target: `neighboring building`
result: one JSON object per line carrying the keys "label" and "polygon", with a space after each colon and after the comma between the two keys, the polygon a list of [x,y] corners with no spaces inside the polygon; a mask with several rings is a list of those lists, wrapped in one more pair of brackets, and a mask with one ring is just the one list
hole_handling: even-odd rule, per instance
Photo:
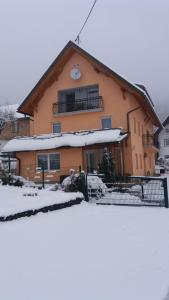
{"label": "neighboring building", "polygon": [[164,126],[160,128],[156,131],[155,136],[156,141],[159,148],[158,158],[169,158],[169,115],[164,121],[162,124]]}
{"label": "neighboring building", "polygon": [[17,110],[21,113],[30,115],[33,120],[33,136],[25,138],[15,139],[9,142],[3,149],[4,152],[16,152],[16,155],[20,162],[20,174],[26,177],[37,181],[42,179],[39,173],[39,168],[44,167],[45,171],[45,180],[52,181],[59,180],[60,176],[67,174],[70,168],[77,168],[80,166],[86,171],[91,172],[97,169],[105,147],[109,148],[114,158],[115,162],[116,173],[121,175],[126,174],[137,175],[154,174],[155,158],[155,154],[157,150],[153,142],[153,128],[161,126],[160,120],[155,112],[153,104],[146,90],[140,86],[131,83],[107,67],[88,53],[72,42],[69,42]]}
{"label": "neighboring building", "polygon": [[17,112],[18,106],[20,105],[16,104],[12,104],[14,105],[10,105],[0,106],[0,152],[3,147],[8,141],[17,136],[29,136],[30,134],[30,117],[23,114]]}

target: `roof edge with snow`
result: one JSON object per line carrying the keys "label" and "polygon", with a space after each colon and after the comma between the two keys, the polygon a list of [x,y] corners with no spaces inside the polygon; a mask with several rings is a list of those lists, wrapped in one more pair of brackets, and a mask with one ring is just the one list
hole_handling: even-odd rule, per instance
{"label": "roof edge with snow", "polygon": [[120,129],[116,129],[94,130],[80,131],[67,133],[55,134],[46,134],[37,136],[25,137],[17,137],[13,139],[6,143],[2,150],[3,153],[18,152],[30,151],[47,150],[60,148],[65,147],[83,147],[92,145],[96,144],[113,143],[118,143],[128,136],[126,133],[122,133]]}

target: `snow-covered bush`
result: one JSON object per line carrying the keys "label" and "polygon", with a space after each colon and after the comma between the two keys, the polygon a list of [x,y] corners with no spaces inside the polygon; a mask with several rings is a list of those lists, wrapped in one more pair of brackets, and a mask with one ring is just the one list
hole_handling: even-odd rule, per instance
{"label": "snow-covered bush", "polygon": [[103,183],[102,179],[97,176],[88,175],[87,178],[87,183],[89,195],[90,197],[94,197],[99,198],[103,196],[104,196],[107,191],[107,186]]}
{"label": "snow-covered bush", "polygon": [[63,190],[66,192],[76,192],[78,191],[83,192],[84,190],[84,174],[83,172],[79,173],[76,173],[74,169],[70,169],[69,171],[70,175],[64,179],[61,185]]}
{"label": "snow-covered bush", "polygon": [[98,170],[100,174],[104,174],[105,178],[105,182],[107,182],[109,183],[113,181],[115,174],[115,163],[112,157],[112,155],[110,151],[106,148],[104,148],[104,151],[101,163],[100,162],[99,168]]}

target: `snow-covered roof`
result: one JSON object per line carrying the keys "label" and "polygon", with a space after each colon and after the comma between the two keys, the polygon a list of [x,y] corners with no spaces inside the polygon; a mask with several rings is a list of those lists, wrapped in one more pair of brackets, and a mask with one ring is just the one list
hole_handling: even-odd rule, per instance
{"label": "snow-covered roof", "polygon": [[44,150],[53,149],[63,147],[81,147],[96,144],[113,142],[119,142],[124,139],[128,135],[122,133],[120,129],[106,129],[104,130],[97,130],[83,131],[67,133],[55,134],[47,134],[38,136],[26,137],[18,137],[11,140],[3,147],[2,152],[16,152],[25,151]]}
{"label": "snow-covered roof", "polygon": [[24,116],[24,114],[17,112],[19,105],[20,104],[13,104],[9,105],[6,105],[0,106],[0,117],[2,114],[2,117],[6,116],[5,117],[10,114],[12,114],[14,117],[15,118],[17,119],[25,117]]}

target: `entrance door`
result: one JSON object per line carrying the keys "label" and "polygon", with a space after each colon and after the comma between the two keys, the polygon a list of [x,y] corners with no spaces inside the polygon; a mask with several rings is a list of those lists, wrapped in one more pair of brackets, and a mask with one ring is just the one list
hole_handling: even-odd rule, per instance
{"label": "entrance door", "polygon": [[93,152],[86,152],[85,154],[87,172],[93,172],[96,166],[95,165],[95,153]]}

